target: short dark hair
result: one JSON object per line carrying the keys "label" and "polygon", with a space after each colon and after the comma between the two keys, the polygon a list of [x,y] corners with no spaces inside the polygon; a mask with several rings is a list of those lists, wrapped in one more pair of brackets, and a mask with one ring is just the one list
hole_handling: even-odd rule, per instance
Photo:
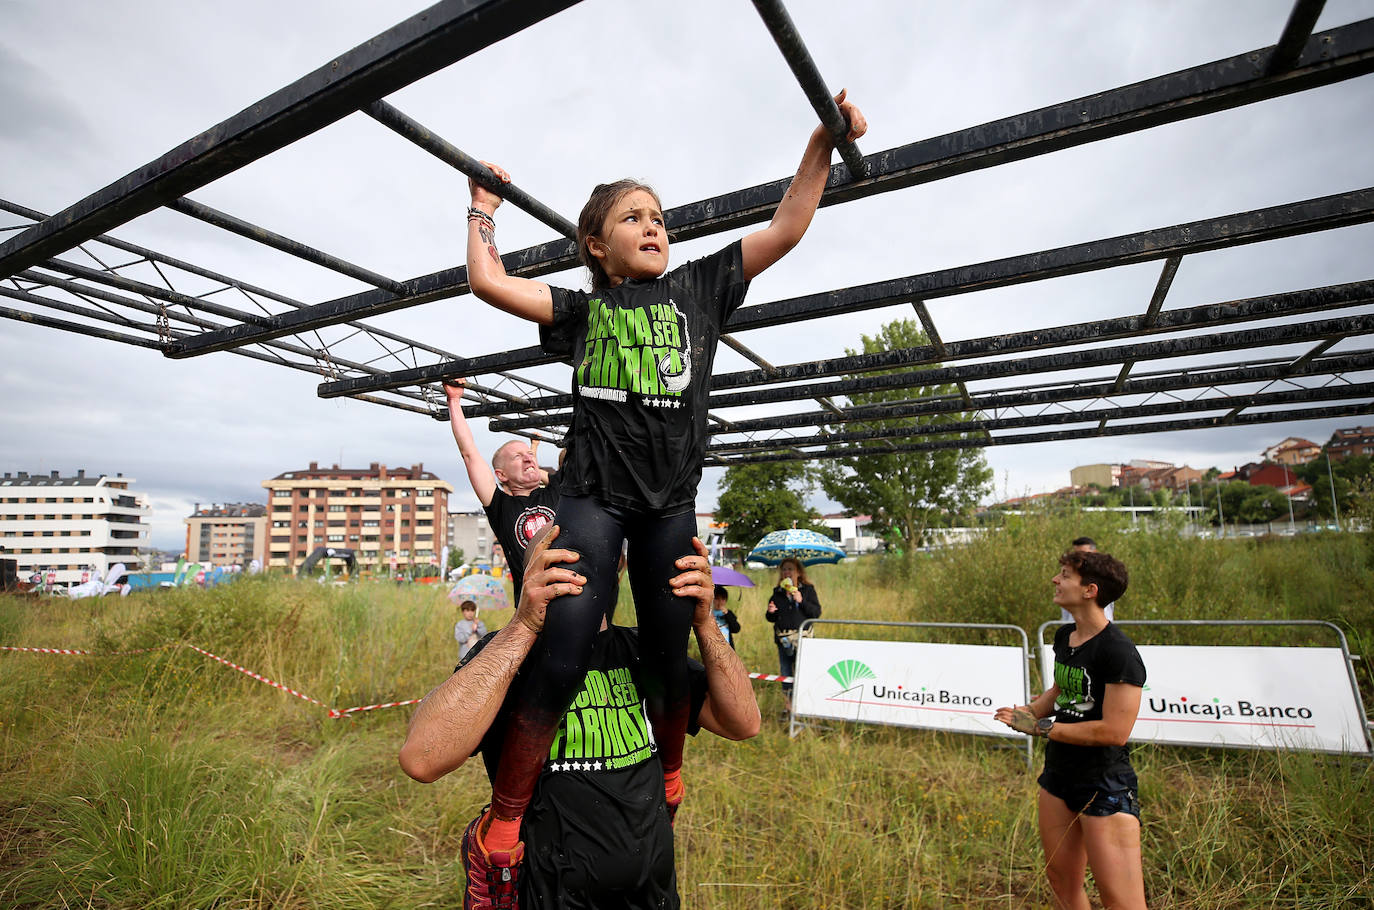
{"label": "short dark hair", "polygon": [[729,596],[729,592],[726,586],[717,583],[714,587],[714,599],[724,599],[728,600]]}
{"label": "short dark hair", "polygon": [[1071,546],[1075,547],[1084,546],[1088,546],[1097,549],[1097,544],[1095,540],[1090,537],[1084,536],[1075,539],[1071,542]]}
{"label": "short dark hair", "polygon": [[1073,569],[1080,577],[1084,584],[1094,584],[1098,587],[1097,605],[1102,606],[1116,602],[1126,591],[1128,584],[1128,574],[1125,565],[1108,553],[1071,550],[1059,557],[1059,564]]}
{"label": "short dark hair", "polygon": [[464,600],[459,606],[460,611],[465,610],[470,607],[475,611],[477,610],[477,605],[475,601],[471,600]]}

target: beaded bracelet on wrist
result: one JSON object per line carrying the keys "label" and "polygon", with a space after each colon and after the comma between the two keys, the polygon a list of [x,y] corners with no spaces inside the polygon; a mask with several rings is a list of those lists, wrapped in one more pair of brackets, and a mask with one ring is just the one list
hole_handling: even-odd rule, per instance
{"label": "beaded bracelet on wrist", "polygon": [[494,220],[491,215],[481,210],[470,206],[467,210],[467,217],[469,221],[476,219],[483,221],[494,228]]}

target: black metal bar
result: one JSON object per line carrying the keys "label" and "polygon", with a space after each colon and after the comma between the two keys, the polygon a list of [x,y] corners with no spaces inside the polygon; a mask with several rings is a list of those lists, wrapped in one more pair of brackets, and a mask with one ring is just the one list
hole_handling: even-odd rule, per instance
{"label": "black metal bar", "polygon": [[[742,308],[726,323],[728,332],[767,327],[802,319],[853,312],[930,296],[947,296],[1217,248],[1272,239],[1374,220],[1374,188],[1098,241]],[[378,377],[350,378],[320,385],[319,396],[329,398],[480,372],[461,359]],[[1112,331],[1123,337],[1140,333],[1144,317],[1128,317],[1080,326],[1077,340],[1040,331],[1021,333],[1022,338],[1043,340],[1041,347],[1068,344]],[[948,355],[927,356],[926,360],[981,356],[1008,351],[1013,335],[947,344]],[[713,378],[714,388],[767,381],[757,374],[729,374]],[[825,372],[813,363],[802,373],[793,368],[776,368],[772,376],[779,381],[814,377]],[[1154,330],[1183,327],[1176,315],[1193,311],[1177,310],[1156,318]],[[530,361],[527,348],[515,353],[521,367],[554,362],[552,356]],[[828,361],[830,372],[849,372],[857,368],[846,359]],[[486,369],[513,368],[499,361],[483,358]],[[873,370],[913,362],[908,359],[867,367]]]}
{"label": "black metal bar", "polygon": [[946,355],[946,348],[936,328],[933,317],[922,299],[912,300],[912,305],[916,312],[919,320],[937,357],[943,359]]}
{"label": "black metal bar", "polygon": [[720,341],[766,372],[770,372],[775,369],[771,363],[731,336],[722,334]]}
{"label": "black metal bar", "polygon": [[[297,309],[304,307],[304,303],[284,295],[205,268],[145,247],[130,243],[109,235],[102,234],[92,239],[98,242],[128,252],[155,263],[161,263],[200,277],[221,283],[228,289],[235,289],[269,299]],[[348,322],[348,326],[356,328],[375,336],[410,346],[439,356],[451,358],[451,353],[393,333],[360,323]],[[37,221],[45,220],[49,215],[0,198],[0,209]],[[250,313],[236,318],[250,318],[259,315]]]}
{"label": "black metal bar", "polygon": [[[159,314],[161,307],[141,300],[123,297],[96,287],[89,287],[70,281],[29,271],[16,277],[75,295],[88,297],[151,314]],[[278,340],[261,343],[265,347],[313,359],[318,357],[318,352],[310,348]],[[188,323],[204,329],[213,330],[219,328],[219,324],[192,314],[169,311],[166,316],[180,323]],[[378,373],[383,372],[377,368],[348,359],[331,356],[331,360],[338,365],[366,373]],[[30,294],[27,302],[60,307],[60,303],[38,295]],[[297,365],[283,359],[263,356],[258,358],[270,362],[296,367]],[[409,398],[422,399],[422,394],[417,391],[400,391],[395,393]],[[323,371],[311,367],[308,371],[327,376]],[[245,349],[236,349],[234,353],[249,354]],[[185,333],[173,333],[178,337]]]}
{"label": "black metal bar", "polygon": [[[412,384],[439,381],[445,379],[546,364],[555,361],[536,346],[498,353],[380,374],[366,391],[390,390]],[[345,397],[356,392],[334,391],[336,387],[347,386],[370,377],[356,377],[321,384],[317,392],[321,398]]]}
{"label": "black metal bar", "polygon": [[[1144,324],[1148,327],[1152,327],[1155,321],[1175,277],[1181,261],[1181,256],[1172,256],[1166,260],[1146,312]],[[1126,380],[1135,362],[1130,359],[1122,365],[1114,387],[1119,389]]]}
{"label": "black metal bar", "polygon": [[[503,183],[479,160],[468,155],[385,101],[379,100],[364,108],[364,113],[465,175],[567,238],[575,240],[577,226],[512,183]],[[404,292],[392,290],[399,296],[404,296]]]}
{"label": "black metal bar", "polygon": [[[841,165],[833,168],[822,206],[843,202],[956,175],[1349,79],[1374,71],[1374,18],[1312,36],[1298,67],[1270,78],[1261,75],[1270,50],[1251,52],[1072,101],[1013,116],[867,156],[868,178],[858,183],[847,182]],[[241,327],[179,343],[168,356],[193,356],[362,316],[391,311],[463,293],[467,289],[464,269],[448,269],[406,281],[413,294],[404,299],[376,290],[333,300],[296,314],[287,314],[267,330]],[[665,214],[669,229],[682,241],[767,220],[790,184],[790,177],[674,208]],[[572,243],[560,240],[502,256],[509,272],[529,277],[550,274],[577,264]],[[898,303],[920,294],[899,296]]]}
{"label": "black metal bar", "polygon": [[1313,30],[1325,4],[1325,0],[1297,0],[1293,7],[1283,30],[1265,69],[1266,75],[1275,75],[1288,69],[1297,63],[1311,36]]}
{"label": "black metal bar", "polygon": [[106,271],[91,268],[62,260],[52,259],[39,264],[42,268],[111,287],[160,300],[170,304],[232,319],[241,319],[262,325],[269,317],[261,316],[167,289]]}
{"label": "black metal bar", "polygon": [[[1108,436],[1120,436],[1217,428],[1223,425],[1220,417],[1206,417],[1111,426],[1101,430],[1090,428],[987,437],[983,436],[952,440],[932,440],[923,442],[874,447],[859,453],[852,449],[839,449],[805,452],[772,453],[738,458],[713,458],[714,465],[725,466],[739,464],[842,458],[860,454],[870,455],[1009,445],[1031,444]],[[1374,413],[1374,401],[1357,404],[1242,414],[1230,425],[1241,426],[1304,420],[1338,419]]]}
{"label": "black metal bar", "polygon": [[[707,405],[713,409],[776,403],[804,398],[890,390],[1015,377],[1119,363],[1131,358],[1147,360],[1220,353],[1235,350],[1307,341],[1334,335],[1353,335],[1374,332],[1374,314],[1315,322],[1283,325],[1113,347],[1094,347],[1084,350],[1012,360],[1004,360],[858,377],[826,383],[711,394]],[[571,394],[531,400],[531,409],[553,409],[571,407]],[[470,418],[511,412],[488,404],[470,410]]]}
{"label": "black metal bar", "polygon": [[734,313],[724,329],[734,332],[771,327],[801,319],[841,315],[918,299],[944,297],[1230,247],[1374,221],[1374,187],[1366,189],[1054,249],[743,308]]}
{"label": "black metal bar", "polygon": [[[773,439],[722,442],[709,445],[708,454],[726,454],[825,445],[833,446],[852,443],[995,431],[1184,414],[1226,409],[1238,404],[1243,408],[1374,397],[1374,382],[1310,389],[1294,389],[1243,395],[1234,395],[1150,404],[1126,405],[1075,412],[1051,412],[1028,416],[953,421],[878,427],[865,431],[824,433],[803,437],[782,437]],[[860,450],[851,450],[853,454],[862,454]]]}
{"label": "black metal bar", "polygon": [[42,223],[0,245],[0,278],[16,273],[181,196],[339,120],[362,107],[575,4],[578,0],[445,0],[409,18]]}
{"label": "black metal bar", "polygon": [[[1129,316],[1053,328],[946,343],[943,357],[931,346],[860,355],[775,367],[770,371],[746,371],[712,376],[712,391],[815,379],[829,376],[925,366],[944,361],[1092,344],[1097,347],[1086,351],[1056,356],[1070,360],[1061,369],[1093,365],[1104,352],[1128,352],[1119,361],[1152,359],[1146,351],[1161,350],[1151,345],[1104,349],[1100,342],[1172,331],[1210,327],[1367,304],[1374,301],[1374,281],[1365,281],[1162,312],[1149,329],[1142,328],[1143,316]],[[909,385],[932,385],[990,378],[977,372],[993,364],[981,364],[974,367],[943,367],[921,371]],[[571,405],[571,395],[565,394],[530,400],[529,409],[555,409]],[[807,386],[811,394],[791,397],[829,396],[849,390],[831,385],[819,387]],[[366,380],[345,380],[320,386],[320,395],[339,386],[358,386]],[[496,416],[510,411],[487,411],[488,405],[469,413],[469,417]],[[723,398],[711,396],[710,407],[724,407]],[[907,378],[899,376],[894,387],[900,388]],[[1189,343],[1186,338],[1164,344]],[[742,400],[736,404],[762,403]]]}
{"label": "black metal bar", "polygon": [[23,311],[0,307],[0,317],[89,336],[95,338],[123,343],[146,348],[159,349],[162,344],[155,339],[146,339],[83,324],[70,322]]}
{"label": "black metal bar", "polygon": [[1292,362],[1289,367],[1289,371],[1295,371],[1301,369],[1335,345],[1341,339],[1335,338],[1324,340]]}
{"label": "black metal bar", "polygon": [[[1374,315],[1359,315],[1322,321],[1274,326],[1111,347],[1095,346],[1087,349],[1034,357],[951,366],[893,374],[880,374],[827,383],[817,383],[802,387],[754,389],[738,393],[716,393],[709,397],[708,404],[712,409],[773,403],[804,398],[927,386],[1020,376],[1120,363],[1128,359],[1149,360],[1208,354],[1314,340],[1334,335],[1350,336],[1374,332]],[[548,399],[531,401],[533,407],[567,407],[554,401],[566,396],[552,396]]]}
{"label": "black metal bar", "polygon": [[781,0],[753,0],[753,4],[821,122],[830,134],[852,179],[860,180],[867,174],[867,165],[856,145],[847,139],[849,127],[833,98],[791,17]]}
{"label": "black metal bar", "polygon": [[155,338],[159,333],[156,324],[140,324],[125,316],[120,316],[99,308],[94,309],[44,297],[31,291],[14,289],[0,285],[0,295],[31,304],[43,306],[73,314],[119,325],[125,328],[146,331]]}
{"label": "black metal bar", "polygon": [[[363,316],[372,316],[451,297],[468,291],[465,267],[455,267],[406,281],[411,294],[400,298],[380,290],[367,291],[333,300],[291,313],[275,315],[268,327],[236,326],[179,343],[168,350],[168,357],[179,359],[224,350],[270,338],[312,330]],[[574,243],[564,238],[501,256],[507,273],[523,277],[538,277],[575,267],[578,263]],[[433,378],[457,374],[450,368],[435,374]],[[473,300],[472,306],[485,305]]]}
{"label": "black metal bar", "polygon": [[407,289],[402,283],[359,266],[340,258],[238,218],[186,197],[166,201],[165,207],[295,257],[398,295],[404,295]]}
{"label": "black metal bar", "polygon": [[[1147,395],[1243,383],[1264,382],[1292,377],[1331,374],[1374,369],[1374,349],[1329,356],[1298,364],[1285,358],[1271,361],[1195,369],[1161,371],[1134,378],[1118,390],[1112,380],[1104,378],[978,393],[967,406],[960,396],[929,396],[910,401],[846,407],[838,421],[827,412],[796,413],[733,421],[728,429],[711,429],[710,434],[759,432],[835,423],[907,418],[966,411],[997,412],[1002,410],[1122,396]],[[538,417],[522,417],[490,420],[489,427],[494,432],[519,430],[534,427],[566,426],[571,420],[571,410]]]}

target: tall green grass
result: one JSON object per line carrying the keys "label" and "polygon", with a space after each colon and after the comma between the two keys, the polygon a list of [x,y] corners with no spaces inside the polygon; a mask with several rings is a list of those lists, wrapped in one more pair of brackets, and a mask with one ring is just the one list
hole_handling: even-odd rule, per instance
{"label": "tall green grass", "polygon": [[[197,645],[338,708],[419,697],[448,675],[456,662],[455,611],[437,588],[378,583],[338,588],[286,579],[252,578],[207,591],[170,590],[92,601],[0,597],[0,644],[120,651],[178,643],[143,655],[89,657],[0,653],[0,907],[333,908],[456,906],[463,879],[454,862],[463,828],[489,795],[479,761],[428,787],[408,780],[394,762],[410,711],[398,707],[334,720],[321,708],[250,679],[180,645]],[[679,887],[688,908],[1024,907],[1047,904],[1035,819],[1035,783],[1021,752],[983,739],[856,725],[816,726],[789,740],[776,685],[757,683],[765,730],[752,741],[731,744],[703,734],[689,744],[686,769],[689,797],[677,823]],[[1069,539],[1087,533],[1127,562],[1133,580],[1118,615],[1134,618],[1317,618],[1338,623],[1358,653],[1374,630],[1374,547],[1369,539],[1343,534],[1279,540],[1198,541],[1169,530],[1145,534],[1087,514],[1029,515],[966,547],[900,561],[869,560],[810,569],[829,619],[1009,623],[1033,630],[1058,612],[1048,598],[1055,557]],[[1374,781],[1368,759],[1137,746],[1144,812],[1145,874],[1152,907],[1367,907],[1374,888]],[[759,586],[736,593],[741,655],[752,670],[774,672],[777,660],[763,612],[774,573],[751,572]],[[1367,701],[1374,692],[1366,666],[1358,675]],[[484,615],[493,628],[509,618],[509,611]]]}

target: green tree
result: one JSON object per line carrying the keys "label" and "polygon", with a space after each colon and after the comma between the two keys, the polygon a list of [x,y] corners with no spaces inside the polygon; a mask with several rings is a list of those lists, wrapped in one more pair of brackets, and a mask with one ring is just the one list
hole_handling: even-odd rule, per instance
{"label": "green tree", "polygon": [[1287,497],[1276,488],[1268,485],[1250,486],[1250,491],[1241,503],[1237,511],[1240,520],[1252,523],[1269,523],[1280,514],[1287,515]]}
{"label": "green tree", "polygon": [[[939,413],[905,417],[881,417],[828,427],[830,434],[868,432],[879,438],[837,444],[853,453],[829,462],[820,467],[821,484],[827,495],[844,505],[851,513],[871,515],[875,533],[895,532],[909,546],[920,546],[932,525],[969,512],[990,488],[993,475],[980,449],[970,446],[911,452],[883,452],[897,442],[913,440],[955,442],[972,438],[971,434],[940,431],[942,426],[970,419],[966,413]],[[905,319],[885,324],[875,337],[862,336],[863,352],[870,354],[928,345],[928,339],[915,320]],[[849,397],[851,407],[858,408],[961,394],[956,386],[935,384],[911,388],[854,393]],[[910,367],[876,373],[910,372]]]}
{"label": "green tree", "polygon": [[1327,459],[1325,455],[1294,469],[1300,479],[1312,485],[1311,507],[1314,514],[1323,519],[1330,520],[1334,518],[1332,488],[1334,478],[1336,504],[1343,514],[1354,506],[1354,497],[1358,489],[1374,480],[1374,458],[1366,455],[1349,456],[1342,459],[1331,459],[1329,469]]}
{"label": "green tree", "polygon": [[770,531],[795,526],[817,530],[819,515],[805,503],[815,489],[814,472],[805,463],[797,461],[732,465],[726,470],[721,481],[716,520],[728,524],[725,534],[726,541],[749,548]]}
{"label": "green tree", "polygon": [[450,547],[446,569],[449,570],[457,568],[464,563],[464,550],[459,547]]}

